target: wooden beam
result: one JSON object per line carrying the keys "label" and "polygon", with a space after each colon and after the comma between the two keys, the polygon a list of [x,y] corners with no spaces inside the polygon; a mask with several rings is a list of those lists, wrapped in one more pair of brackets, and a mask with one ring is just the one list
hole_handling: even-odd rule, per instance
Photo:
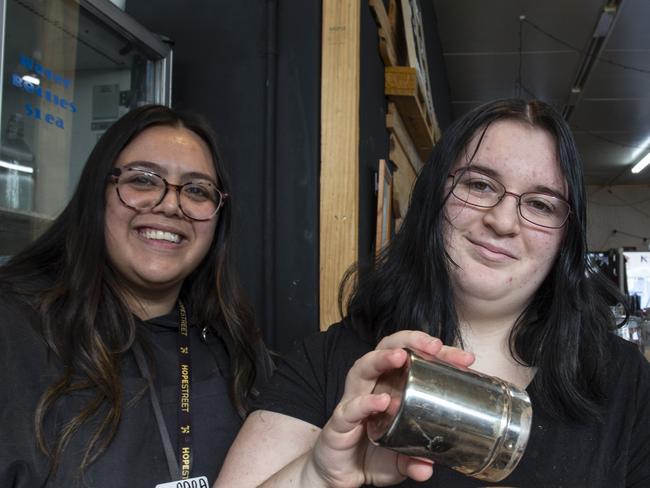
{"label": "wooden beam", "polygon": [[398,65],[398,60],[395,45],[394,30],[391,25],[391,20],[384,6],[383,0],[369,0],[369,4],[378,26],[378,33],[380,41],[380,54],[385,65],[388,66],[394,66]]}
{"label": "wooden beam", "polygon": [[413,20],[410,0],[401,0],[400,5],[401,7],[402,17],[404,24],[404,30],[406,50],[406,60],[408,66],[416,68],[418,67],[418,61],[417,48],[413,30]]}
{"label": "wooden beam", "polygon": [[385,159],[379,159],[377,182],[376,228],[375,245],[375,254],[378,255],[386,244],[387,245],[390,240],[393,217],[393,193],[392,189],[393,183],[393,178]]}
{"label": "wooden beam", "polygon": [[344,272],[358,259],[359,193],[359,100],[360,58],[360,2],[345,0],[322,0],[321,112],[321,154],[320,199],[320,324],[321,331],[341,319],[338,310],[338,288]]}
{"label": "wooden beam", "polygon": [[419,174],[423,166],[423,162],[419,155],[407,130],[400,116],[394,103],[389,102],[386,118],[386,125],[390,133],[394,136],[396,141],[400,144],[405,154],[406,154],[415,174]]}
{"label": "wooden beam", "polygon": [[397,142],[394,133],[390,137],[390,158],[397,167],[397,171],[393,173],[393,203],[395,222],[395,231],[399,229],[408,209],[409,205],[411,192],[417,176],[416,175],[401,144]]}

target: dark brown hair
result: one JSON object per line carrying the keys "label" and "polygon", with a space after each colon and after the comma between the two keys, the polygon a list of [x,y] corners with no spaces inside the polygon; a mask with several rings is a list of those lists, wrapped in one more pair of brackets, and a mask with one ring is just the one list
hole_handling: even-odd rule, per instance
{"label": "dark brown hair", "polygon": [[[0,268],[0,283],[24,295],[40,313],[41,332],[49,348],[63,364],[62,375],[43,393],[35,413],[36,440],[39,446],[52,459],[52,471],[56,470],[69,440],[81,426],[87,424],[98,425],[87,444],[80,465],[82,471],[102,454],[115,434],[122,415],[122,386],[120,380],[120,366],[122,358],[140,338],[131,312],[125,302],[118,276],[108,261],[105,240],[105,200],[107,177],[121,151],[145,129],[155,126],[184,127],[201,137],[211,151],[220,189],[231,195],[226,172],[218,152],[214,134],[206,120],[200,116],[181,113],[161,105],[147,105],[127,113],[107,130],[90,154],[70,203],[42,236]],[[255,346],[259,340],[251,309],[239,286],[234,272],[231,248],[232,205],[229,201],[221,210],[211,247],[203,260],[185,280],[181,292],[181,297],[191,311],[193,320],[198,326],[220,327],[220,333],[228,338],[233,375],[230,387],[231,399],[242,416],[247,411],[247,399],[255,378]],[[48,412],[61,397],[79,390],[90,390],[94,393],[81,412],[56,432],[56,438],[50,443],[45,435],[45,423]]]}

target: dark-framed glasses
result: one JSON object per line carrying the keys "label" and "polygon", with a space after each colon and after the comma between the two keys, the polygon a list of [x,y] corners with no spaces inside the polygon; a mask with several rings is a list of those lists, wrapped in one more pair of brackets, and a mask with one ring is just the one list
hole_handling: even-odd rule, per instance
{"label": "dark-framed glasses", "polygon": [[453,179],[452,190],[453,196],[467,204],[482,208],[492,208],[498,205],[506,195],[511,195],[517,199],[518,212],[522,218],[531,223],[546,228],[560,228],[564,226],[571,212],[570,204],[565,200],[549,193],[539,192],[528,192],[521,194],[517,194],[507,191],[504,185],[492,177],[472,167],[465,167],[448,176]]}
{"label": "dark-framed glasses", "polygon": [[164,177],[148,170],[133,168],[113,168],[110,175],[120,201],[126,206],[139,211],[150,210],[161,203],[171,188],[177,192],[179,207],[184,215],[193,220],[202,221],[210,220],[218,213],[229,195],[220,191],[211,181],[204,179],[194,179],[181,185],[170,184]]}

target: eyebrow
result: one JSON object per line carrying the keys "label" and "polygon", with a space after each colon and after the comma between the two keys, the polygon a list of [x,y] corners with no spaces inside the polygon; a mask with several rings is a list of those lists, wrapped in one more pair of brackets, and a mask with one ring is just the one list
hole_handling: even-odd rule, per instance
{"label": "eyebrow", "polygon": [[[534,192],[548,194],[556,197],[564,201],[567,201],[563,193],[556,189],[543,185],[536,185],[531,191],[523,192],[526,193]],[[500,176],[500,173],[494,169],[480,164],[471,163],[467,166],[473,169],[477,169],[478,171],[496,179],[499,180]]]}
{"label": "eyebrow", "polygon": [[[167,170],[162,166],[156,163],[148,161],[132,161],[123,165],[123,167],[128,168],[141,169],[148,170],[166,177],[167,175]],[[200,179],[207,180],[217,187],[217,184],[213,178],[209,175],[201,172],[194,172],[183,173],[181,176],[181,180],[191,180]]]}

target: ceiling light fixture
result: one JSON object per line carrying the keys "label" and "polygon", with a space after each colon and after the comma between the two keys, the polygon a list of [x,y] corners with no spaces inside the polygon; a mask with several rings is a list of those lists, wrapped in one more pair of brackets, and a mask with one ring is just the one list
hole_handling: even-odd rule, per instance
{"label": "ceiling light fixture", "polygon": [[650,164],[650,150],[642,159],[637,162],[631,170],[632,174],[638,174]]}
{"label": "ceiling light fixture", "polygon": [[0,160],[0,167],[21,172],[33,174],[34,170],[32,167],[22,165],[8,162]]}

